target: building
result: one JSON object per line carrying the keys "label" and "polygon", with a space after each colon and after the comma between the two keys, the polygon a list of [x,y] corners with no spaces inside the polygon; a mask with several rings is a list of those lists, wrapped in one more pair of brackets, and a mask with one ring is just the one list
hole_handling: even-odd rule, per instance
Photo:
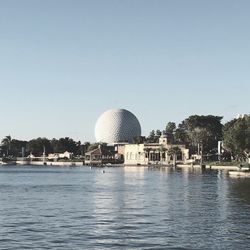
{"label": "building", "polygon": [[52,160],[57,161],[59,159],[72,159],[73,157],[73,153],[66,151],[63,153],[56,153],[48,154],[48,160]]}
{"label": "building", "polygon": [[[168,165],[173,163],[177,161],[185,163],[189,158],[189,149],[187,149],[185,145],[177,144],[173,144],[169,139],[168,135],[162,135],[159,139],[159,143],[149,143],[133,144],[129,144],[125,145],[124,156],[124,164],[127,165]],[[179,148],[179,153],[173,154],[168,154],[174,149]]]}
{"label": "building", "polygon": [[132,143],[134,138],[141,136],[141,127],[139,121],[135,115],[129,111],[124,109],[111,109],[103,113],[98,119],[95,126],[95,133],[96,141],[111,144],[125,142]]}
{"label": "building", "polygon": [[238,119],[242,119],[250,115],[246,114],[239,114],[234,118]]}
{"label": "building", "polygon": [[85,165],[104,165],[109,163],[112,164],[116,162],[115,158],[115,154],[113,150],[110,149],[110,147],[104,146],[99,145],[98,148],[92,150],[86,153],[85,154]]}

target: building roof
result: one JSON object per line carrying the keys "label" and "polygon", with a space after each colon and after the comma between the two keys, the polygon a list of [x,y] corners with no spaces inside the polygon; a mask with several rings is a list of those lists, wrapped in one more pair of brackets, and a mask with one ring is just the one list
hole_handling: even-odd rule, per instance
{"label": "building roof", "polygon": [[90,151],[86,152],[86,155],[112,155],[111,151],[108,150],[104,148],[100,147],[97,148]]}

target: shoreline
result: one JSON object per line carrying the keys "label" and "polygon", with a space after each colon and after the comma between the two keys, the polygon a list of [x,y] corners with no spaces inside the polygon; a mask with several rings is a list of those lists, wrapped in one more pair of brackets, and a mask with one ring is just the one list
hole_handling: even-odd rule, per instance
{"label": "shoreline", "polygon": [[[19,161],[7,162],[7,163],[0,161],[0,166],[15,166],[13,165],[20,166],[26,165],[35,166],[77,166],[75,167],[88,166],[89,168],[89,165],[85,165],[83,161],[63,161],[57,162],[29,161]],[[192,169],[199,168],[213,170],[237,171],[239,172],[241,171],[243,172],[249,170],[249,168],[239,168],[238,166],[234,165],[203,165],[202,167],[199,165],[181,164],[177,164],[176,168],[188,168]],[[118,167],[116,166],[123,167],[139,167],[137,168],[144,167],[155,167],[162,168],[160,167],[167,168],[173,168],[173,166],[169,165],[138,165],[118,164],[102,164],[104,165],[96,166],[96,167]],[[91,167],[95,167],[95,166],[91,166]]]}
{"label": "shoreline", "polygon": [[177,165],[177,167],[184,168],[203,168],[213,170],[226,170],[230,171],[235,170],[239,170],[239,167],[234,165],[233,166],[231,165],[203,165],[202,167],[199,165],[194,165],[180,164],[181,165]]}

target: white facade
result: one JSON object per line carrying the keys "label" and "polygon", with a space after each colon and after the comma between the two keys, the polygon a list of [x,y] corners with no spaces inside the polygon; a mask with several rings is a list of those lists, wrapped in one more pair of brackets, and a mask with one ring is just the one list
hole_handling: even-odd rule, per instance
{"label": "white facade", "polygon": [[53,159],[56,160],[60,158],[63,158],[72,159],[73,155],[74,154],[67,151],[63,152],[65,153],[57,153],[49,154],[47,158],[51,160]]}
{"label": "white facade", "polygon": [[124,159],[124,164],[129,165],[146,165],[148,164],[148,160],[145,156],[144,148],[144,144],[127,144],[126,146],[125,144]]}
{"label": "white facade", "polygon": [[[189,158],[189,149],[186,149],[185,145],[179,145],[167,144],[167,140],[165,140],[162,137],[159,141],[162,143],[135,144],[129,144],[125,145],[124,160],[124,164],[127,165],[167,165],[171,164],[174,162],[179,161],[185,163]],[[172,147],[177,147],[179,148],[181,152],[180,154],[175,156],[171,155],[168,154],[168,152]],[[173,159],[174,156],[177,159]]]}
{"label": "white facade", "polygon": [[247,114],[238,114],[236,117],[236,119],[242,119],[248,116]]}

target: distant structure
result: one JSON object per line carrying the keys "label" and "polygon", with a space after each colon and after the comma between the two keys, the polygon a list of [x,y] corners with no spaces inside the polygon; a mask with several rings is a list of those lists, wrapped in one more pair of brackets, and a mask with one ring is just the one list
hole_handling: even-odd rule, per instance
{"label": "distant structure", "polygon": [[99,145],[98,148],[94,149],[90,151],[85,154],[85,164],[88,165],[100,165],[109,164],[107,163],[113,164],[116,162],[115,159],[115,152],[113,151],[113,147],[107,146],[103,146]]}
{"label": "distant structure", "polygon": [[63,153],[54,153],[48,154],[48,160],[52,160],[57,161],[59,159],[72,159],[73,157],[73,153],[66,151]]}
{"label": "distant structure", "polygon": [[120,143],[123,142],[132,143],[134,138],[141,136],[141,127],[139,122],[135,115],[129,111],[124,109],[112,109],[103,113],[98,119],[95,128],[95,136],[97,142],[104,142],[110,144]]}
{"label": "distant structure", "polygon": [[[125,144],[124,161],[124,165],[168,165],[176,161],[186,163],[189,158],[189,149],[187,149],[185,145],[179,144],[175,144],[168,135],[162,135],[159,139],[159,143],[152,143],[130,144]],[[168,153],[172,148],[179,148],[179,152],[175,156]]]}
{"label": "distant structure", "polygon": [[238,114],[236,117],[236,119],[242,119],[248,116],[247,114]]}

